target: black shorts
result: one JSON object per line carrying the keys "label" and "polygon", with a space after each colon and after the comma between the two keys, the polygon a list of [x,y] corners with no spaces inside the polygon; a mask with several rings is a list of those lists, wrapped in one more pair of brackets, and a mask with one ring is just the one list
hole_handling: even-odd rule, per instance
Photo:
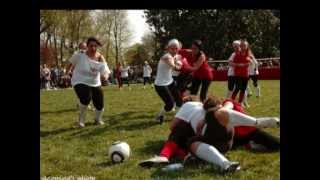
{"label": "black shorts", "polygon": [[189,149],[187,143],[189,139],[195,135],[194,131],[190,124],[182,120],[180,120],[173,130],[171,132],[169,136],[168,140],[174,141],[180,148],[187,150]]}
{"label": "black shorts", "polygon": [[197,136],[193,137],[188,140],[187,144],[188,148],[193,142],[199,141],[213,146],[218,149],[221,153],[224,153],[231,149],[233,141],[234,129],[235,128],[227,128],[223,126],[216,120],[212,114],[213,113],[207,113],[206,116],[206,121],[207,127],[203,136]]}
{"label": "black shorts", "polygon": [[228,89],[229,91],[233,91],[235,87],[235,80],[234,76],[228,76]]}
{"label": "black shorts", "polygon": [[252,79],[253,83],[253,84],[256,88],[258,85],[257,81],[258,83],[258,75],[251,75],[250,74],[249,79]]}

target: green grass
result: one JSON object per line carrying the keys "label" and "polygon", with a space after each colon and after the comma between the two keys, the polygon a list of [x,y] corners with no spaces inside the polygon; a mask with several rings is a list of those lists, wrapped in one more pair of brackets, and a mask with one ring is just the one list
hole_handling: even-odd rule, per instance
{"label": "green grass", "polygon": [[[77,101],[74,91],[69,89],[54,91],[41,91],[40,108],[40,148],[41,176],[57,176],[61,177],[76,176],[93,176],[97,180],[102,180],[113,179],[117,180],[126,179],[238,179],[253,180],[262,179],[266,180],[270,179],[280,179],[280,152],[268,153],[255,153],[242,149],[231,151],[226,154],[228,159],[241,162],[241,171],[228,176],[220,176],[214,166],[208,164],[188,167],[179,172],[164,173],[158,168],[145,169],[141,168],[137,165],[140,161],[159,153],[161,146],[168,136],[170,119],[175,115],[171,112],[166,115],[164,124],[160,125],[153,120],[155,116],[161,108],[162,104],[154,89],[150,88],[143,89],[141,84],[138,85],[132,85],[131,91],[125,87],[121,92],[114,86],[104,87],[105,98],[104,96],[105,107],[104,118],[106,125],[102,126],[97,126],[93,125],[93,112],[88,110],[87,117],[87,127],[82,129],[74,128],[77,117],[76,103]],[[249,103],[251,107],[247,110],[250,115],[257,116],[280,116],[280,81],[259,81],[262,91],[262,98],[257,98],[253,96],[249,98]],[[132,151],[132,155],[129,160],[121,164],[113,165],[107,156],[108,147],[116,140],[122,140],[127,142],[130,146]],[[210,87],[209,93],[222,97],[225,97],[226,82],[213,82]],[[279,128],[268,128],[267,131],[275,135],[279,136],[280,132]]]}

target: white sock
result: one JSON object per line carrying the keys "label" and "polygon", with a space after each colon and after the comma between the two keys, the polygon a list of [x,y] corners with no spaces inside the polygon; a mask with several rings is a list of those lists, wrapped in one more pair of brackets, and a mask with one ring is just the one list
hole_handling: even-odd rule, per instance
{"label": "white sock", "polygon": [[247,107],[248,103],[247,101],[248,93],[248,88],[245,92],[244,99],[243,98],[243,102]]}
{"label": "white sock", "polygon": [[279,119],[275,117],[259,117],[261,118],[257,118],[257,127],[263,127],[261,128],[272,127],[277,127],[279,122]]}
{"label": "white sock", "polygon": [[102,117],[103,115],[104,109],[103,109],[99,111],[97,110],[95,110],[95,121],[102,121]]}
{"label": "white sock", "polygon": [[228,126],[238,126],[242,125],[251,126],[256,126],[257,124],[257,119],[255,118],[231,109],[222,108],[224,109],[228,112],[229,118],[229,122]]}
{"label": "white sock", "polygon": [[82,104],[79,102],[79,122],[84,123],[86,116],[86,114],[87,106]]}
{"label": "white sock", "polygon": [[260,96],[261,95],[260,92],[260,88],[261,87],[257,86],[256,91],[256,96]]}
{"label": "white sock", "polygon": [[224,108],[228,113],[229,117],[229,122],[228,126],[234,127],[235,126],[239,126],[243,125],[246,126],[265,127],[277,127],[279,122],[279,119],[275,117],[266,117],[256,118],[233,110]]}
{"label": "white sock", "polygon": [[246,91],[247,94],[252,94],[250,86],[248,84]]}
{"label": "white sock", "polygon": [[195,153],[199,158],[208,162],[216,165],[224,169],[225,169],[226,164],[228,164],[229,160],[227,159],[214,147],[205,143],[200,143]]}

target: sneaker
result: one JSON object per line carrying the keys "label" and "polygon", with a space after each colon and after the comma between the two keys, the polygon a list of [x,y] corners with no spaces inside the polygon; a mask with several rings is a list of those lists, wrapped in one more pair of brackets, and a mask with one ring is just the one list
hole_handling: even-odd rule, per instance
{"label": "sneaker", "polygon": [[104,125],[105,123],[101,120],[99,121],[95,120],[95,124],[98,125]]}
{"label": "sneaker", "polygon": [[240,163],[238,162],[228,162],[228,164],[225,169],[222,170],[222,174],[228,174],[233,173],[240,170]]}
{"label": "sneaker", "polygon": [[85,126],[86,125],[82,122],[79,122],[78,125],[79,128],[84,128]]}
{"label": "sneaker", "polygon": [[164,116],[162,115],[158,116],[157,116],[155,120],[161,124],[162,124],[164,120]]}
{"label": "sneaker", "polygon": [[169,162],[169,161],[167,157],[160,156],[156,156],[154,157],[149,159],[141,162],[140,161],[139,166],[147,168],[154,167],[152,166],[163,164],[168,164]]}

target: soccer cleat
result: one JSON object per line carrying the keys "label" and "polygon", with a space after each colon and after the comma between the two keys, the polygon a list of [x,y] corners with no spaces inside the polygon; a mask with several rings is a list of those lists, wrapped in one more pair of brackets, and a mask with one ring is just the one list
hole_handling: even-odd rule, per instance
{"label": "soccer cleat", "polygon": [[238,162],[228,162],[228,163],[224,169],[222,170],[222,174],[228,174],[233,173],[240,170],[240,163]]}
{"label": "soccer cleat", "polygon": [[169,161],[167,157],[160,156],[156,156],[154,157],[149,159],[141,162],[140,161],[139,166],[147,168],[154,167],[152,166],[163,164],[168,164],[169,162]]}
{"label": "soccer cleat", "polygon": [[78,125],[79,128],[84,128],[85,126],[86,125],[82,122],[79,122]]}
{"label": "soccer cleat", "polygon": [[98,125],[104,125],[105,123],[101,120],[99,121],[95,120],[95,124]]}

